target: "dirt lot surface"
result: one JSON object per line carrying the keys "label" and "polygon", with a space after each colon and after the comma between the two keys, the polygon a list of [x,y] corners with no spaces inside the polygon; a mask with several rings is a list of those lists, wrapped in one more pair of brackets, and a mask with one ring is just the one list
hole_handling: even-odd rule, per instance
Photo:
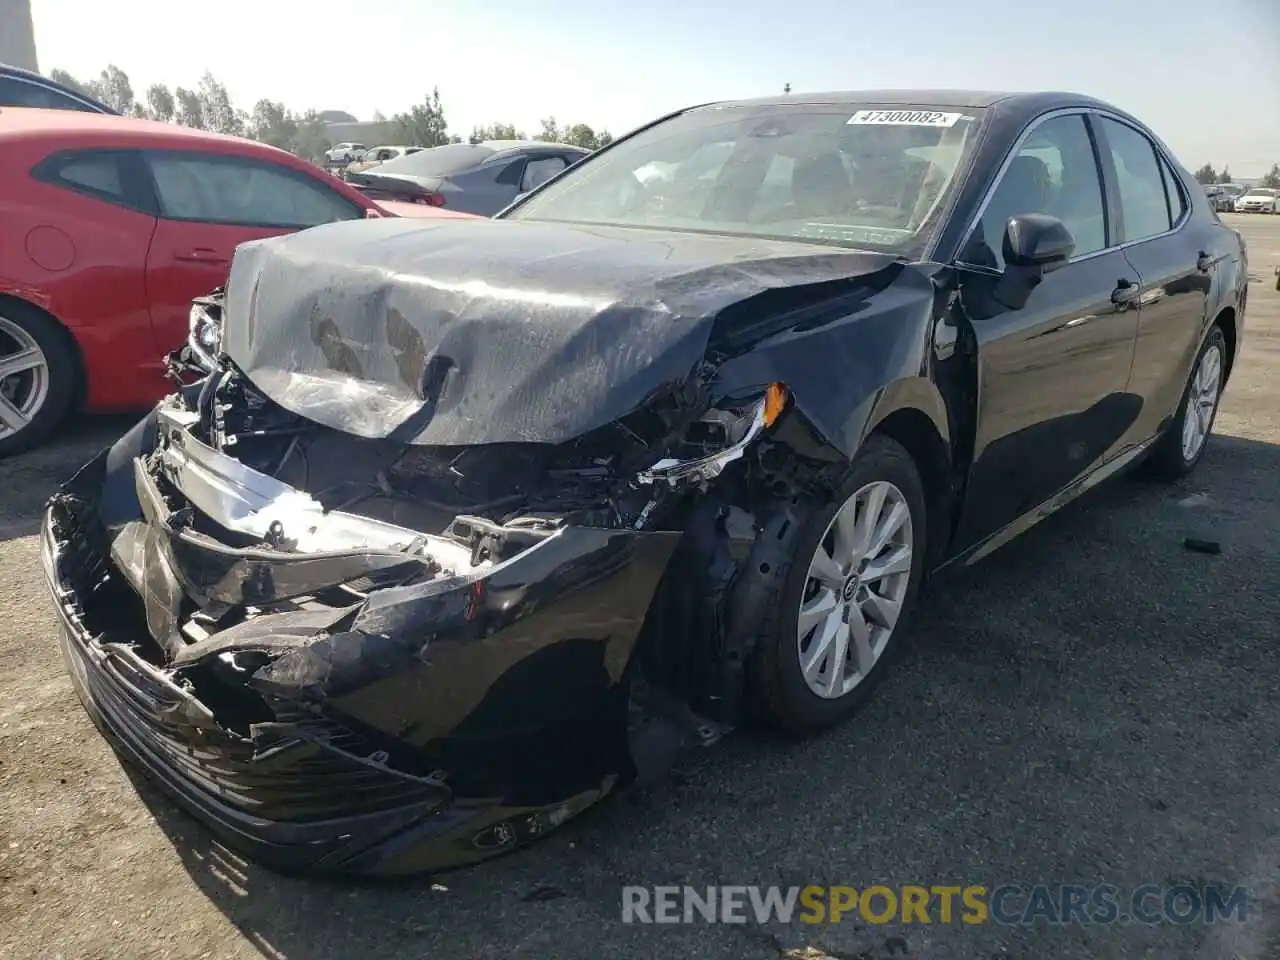
{"label": "dirt lot surface", "polygon": [[[0,957],[567,958],[854,958],[1280,957],[1280,538],[1280,300],[1271,271],[1280,261],[1280,217],[1232,217],[1249,239],[1254,277],[1246,343],[1206,458],[1194,478],[1170,488],[1122,478],[1068,508],[981,565],[938,582],[905,655],[867,708],[848,726],[801,746],[741,734],[693,757],[665,782],[615,799],[532,848],[498,861],[431,880],[376,886],[284,879],[236,859],[122,766],[76,702],[57,651],[33,536],[39,507],[61,478],[127,425],[121,420],[84,424],[47,449],[0,466]],[[1254,893],[1245,924],[1083,927],[919,926],[639,926],[620,923],[620,888],[627,884],[1110,883],[1122,888],[1179,882],[1246,884]],[[1188,534],[1221,540],[1217,557],[1184,550]]]}

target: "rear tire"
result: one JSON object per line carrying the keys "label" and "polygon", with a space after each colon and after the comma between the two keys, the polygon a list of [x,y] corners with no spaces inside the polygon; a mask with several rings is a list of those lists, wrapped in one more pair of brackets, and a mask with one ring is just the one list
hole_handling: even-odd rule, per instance
{"label": "rear tire", "polygon": [[800,736],[816,733],[846,719],[868,698],[911,620],[925,568],[927,525],[925,492],[917,468],[909,452],[892,438],[872,435],[862,447],[831,501],[811,513],[795,541],[786,573],[775,581],[781,585],[759,630],[749,668],[753,712],[769,726]]}
{"label": "rear tire", "polygon": [[80,379],[80,367],[70,336],[54,319],[32,306],[16,300],[0,300],[0,372],[34,362],[39,366],[28,366],[0,377],[0,459],[22,452],[40,444],[60,425],[74,404]]}
{"label": "rear tire", "polygon": [[1225,378],[1227,357],[1225,336],[1221,328],[1215,324],[1198,354],[1173,422],[1159,440],[1147,462],[1147,474],[1155,479],[1176,480],[1189,474],[1203,458],[1219,407]]}

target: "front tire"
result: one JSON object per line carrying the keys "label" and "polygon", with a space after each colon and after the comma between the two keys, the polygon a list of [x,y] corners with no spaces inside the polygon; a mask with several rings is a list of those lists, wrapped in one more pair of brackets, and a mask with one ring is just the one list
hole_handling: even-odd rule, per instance
{"label": "front tire", "polygon": [[1158,479],[1174,480],[1189,474],[1203,457],[1220,404],[1226,369],[1226,341],[1222,329],[1215,324],[1198,354],[1174,421],[1158,441],[1149,460],[1149,474]]}
{"label": "front tire", "polygon": [[830,502],[810,515],[796,540],[781,589],[758,635],[750,667],[754,708],[761,720],[791,734],[808,735],[830,727],[847,718],[867,699],[911,618],[925,568],[927,533],[924,489],[914,461],[906,449],[887,436],[872,436],[858,453]]}

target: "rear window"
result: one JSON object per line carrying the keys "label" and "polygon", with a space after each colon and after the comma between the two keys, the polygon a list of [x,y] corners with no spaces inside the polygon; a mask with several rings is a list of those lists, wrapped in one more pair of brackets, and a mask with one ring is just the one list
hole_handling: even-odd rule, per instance
{"label": "rear window", "polygon": [[389,172],[428,177],[446,177],[477,166],[497,152],[492,148],[478,144],[451,144],[422,150],[388,161],[380,166],[380,172]]}

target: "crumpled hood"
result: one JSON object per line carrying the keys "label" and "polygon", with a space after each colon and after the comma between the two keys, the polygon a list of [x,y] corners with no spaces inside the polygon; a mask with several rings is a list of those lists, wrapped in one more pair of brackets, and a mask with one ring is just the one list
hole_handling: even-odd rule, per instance
{"label": "crumpled hood", "polygon": [[510,442],[562,443],[635,410],[656,391],[685,381],[703,359],[714,323],[722,311],[771,289],[802,286],[868,274],[895,262],[890,256],[747,238],[726,238],[629,229],[513,221],[428,222],[385,219],[334,224],[239,246],[232,263],[224,315],[224,350],[258,388],[283,407],[318,423],[359,436],[440,445]]}

